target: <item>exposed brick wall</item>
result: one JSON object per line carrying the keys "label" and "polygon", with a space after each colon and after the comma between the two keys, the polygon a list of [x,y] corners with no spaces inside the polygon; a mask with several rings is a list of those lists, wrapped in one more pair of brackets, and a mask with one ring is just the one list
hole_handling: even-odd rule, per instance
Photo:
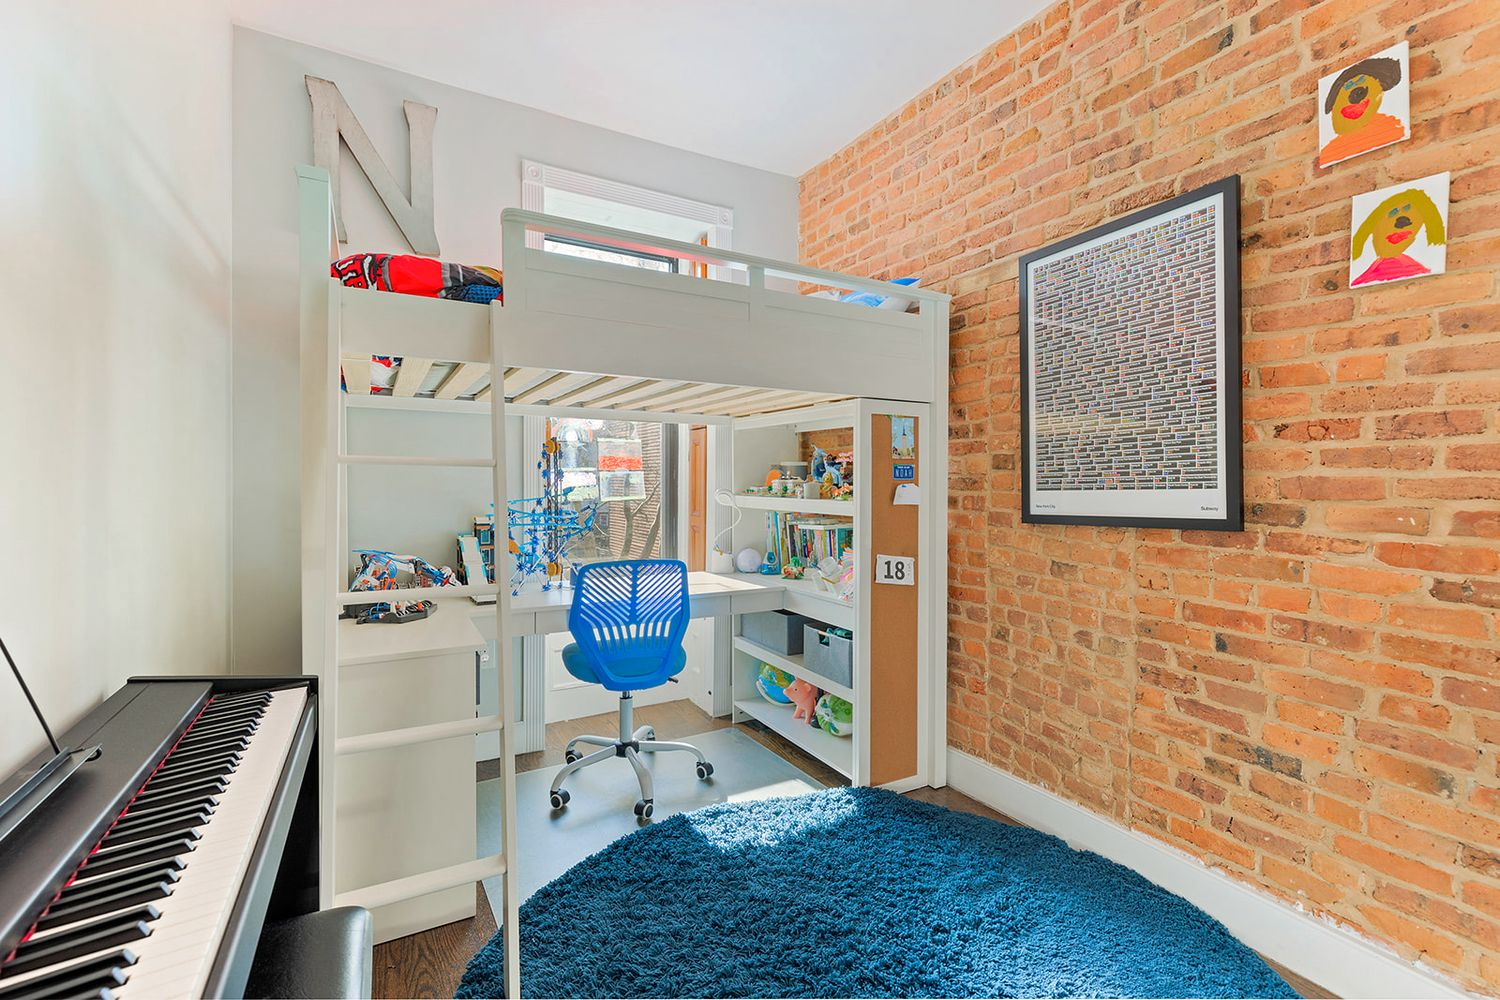
{"label": "exposed brick wall", "polygon": [[845,452],[853,452],[853,427],[845,427],[798,433],[798,449],[801,460],[811,462],[814,447],[820,447],[832,457]]}
{"label": "exposed brick wall", "polygon": [[[1500,988],[1500,439],[1495,420],[1500,393],[1500,3],[1432,0],[1086,1],[1060,4],[990,47],[802,179],[803,259],[818,266],[883,278],[912,273],[953,294],[949,719],[951,743],[1273,892],[1328,914],[1491,993]],[[1017,256],[1023,252],[1235,171],[1243,178],[1245,531],[1237,533],[1023,526],[1018,519]],[[1351,195],[1446,169],[1453,171],[1448,274],[1354,292],[1346,288]],[[1413,139],[1324,170],[1315,167],[1317,77],[1405,37],[1411,44]]]}

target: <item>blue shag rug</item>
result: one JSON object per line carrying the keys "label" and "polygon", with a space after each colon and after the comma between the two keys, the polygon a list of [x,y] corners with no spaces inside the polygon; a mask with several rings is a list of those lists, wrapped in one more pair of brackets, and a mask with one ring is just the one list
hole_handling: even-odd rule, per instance
{"label": "blue shag rug", "polygon": [[[808,795],[715,806],[667,819],[622,838],[537,891],[521,908],[522,992],[539,997],[1297,997],[1282,978],[1210,916],[1131,871],[1094,854],[1074,851],[1056,837],[873,789],[832,789]],[[497,934],[468,964],[457,997],[499,997],[503,989],[502,938]]]}

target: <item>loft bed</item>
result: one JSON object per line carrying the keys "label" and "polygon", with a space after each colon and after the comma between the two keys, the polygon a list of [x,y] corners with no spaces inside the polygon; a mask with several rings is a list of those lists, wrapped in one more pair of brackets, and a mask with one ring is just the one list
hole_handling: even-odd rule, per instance
{"label": "loft bed", "polygon": [[[322,795],[320,806],[324,870],[334,871],[335,758],[345,752],[410,745],[468,733],[502,731],[502,827],[514,830],[513,752],[506,700],[515,696],[506,642],[501,642],[501,703],[496,716],[345,737],[338,720],[339,609],[371,597],[348,592],[344,469],[353,463],[493,468],[495,497],[506,496],[503,419],[509,412],[708,424],[734,438],[742,426],[753,437],[779,425],[846,426],[849,419],[864,420],[862,453],[876,476],[851,506],[868,527],[875,493],[883,510],[894,509],[894,414],[924,413],[921,518],[910,522],[911,545],[921,547],[916,588],[873,588],[907,600],[916,697],[903,697],[922,745],[904,779],[943,784],[945,730],[946,500],[949,297],[940,293],[512,209],[500,213],[504,298],[487,304],[350,287],[329,273],[338,258],[328,173],[299,166],[301,348],[303,669],[320,677]],[[350,406],[487,411],[491,421],[492,455],[465,459],[345,454],[345,409]],[[374,907],[432,898],[433,893],[514,869],[513,836],[505,835],[506,853],[323,898],[324,907],[353,901]],[[547,251],[545,235],[646,252],[691,266],[674,274]],[[489,585],[403,590],[405,600],[495,594],[493,636],[505,637],[511,620],[509,587]],[[401,359],[388,391],[372,393],[361,371],[373,356]],[[811,294],[819,288],[909,300],[909,310],[880,308]],[[517,897],[506,877],[507,980],[515,975]],[[712,482],[738,487],[729,448],[722,448],[708,470]],[[730,524],[728,510],[710,505],[708,538]],[[871,628],[874,594],[860,605],[858,627]],[[864,641],[863,664],[878,637],[875,628]],[[420,622],[394,630],[408,636]]]}

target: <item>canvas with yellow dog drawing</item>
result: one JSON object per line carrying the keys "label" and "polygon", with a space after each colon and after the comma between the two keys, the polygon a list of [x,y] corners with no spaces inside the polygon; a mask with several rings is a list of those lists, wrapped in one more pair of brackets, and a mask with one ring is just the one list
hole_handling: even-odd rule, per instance
{"label": "canvas with yellow dog drawing", "polygon": [[1403,41],[1319,80],[1319,165],[1324,167],[1406,139],[1411,135],[1409,96],[1408,42]]}
{"label": "canvas with yellow dog drawing", "polygon": [[1350,266],[1350,288],[1443,273],[1446,265],[1449,172],[1442,172],[1416,181],[1398,184],[1352,198],[1352,236]]}

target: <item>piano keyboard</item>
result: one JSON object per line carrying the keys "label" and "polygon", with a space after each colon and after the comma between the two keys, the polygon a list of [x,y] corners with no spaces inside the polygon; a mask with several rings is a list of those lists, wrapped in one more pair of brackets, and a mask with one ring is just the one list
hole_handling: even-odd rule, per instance
{"label": "piano keyboard", "polygon": [[141,998],[201,997],[286,760],[306,699],[305,687],[214,696],[203,709],[9,958],[0,963],[0,1000],[39,1000],[60,997]]}

